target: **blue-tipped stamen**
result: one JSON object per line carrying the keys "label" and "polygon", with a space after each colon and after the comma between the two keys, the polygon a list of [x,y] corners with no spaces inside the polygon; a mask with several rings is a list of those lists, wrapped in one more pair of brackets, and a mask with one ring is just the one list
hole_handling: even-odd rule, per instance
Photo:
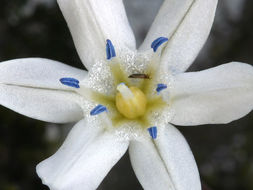
{"label": "blue-tipped stamen", "polygon": [[76,79],[72,78],[61,78],[60,81],[61,83],[67,86],[73,87],[76,88],[80,88],[79,83],[80,82]]}
{"label": "blue-tipped stamen", "polygon": [[96,106],[92,111],[91,109],[90,115],[95,116],[93,115],[97,115],[108,110],[107,109],[105,106],[98,104],[100,105]]}
{"label": "blue-tipped stamen", "polygon": [[106,41],[107,42],[106,46],[106,50],[107,60],[109,60],[114,57],[116,57],[116,55],[114,47],[112,43],[108,38]]}
{"label": "blue-tipped stamen", "polygon": [[150,135],[152,138],[152,139],[156,139],[157,137],[157,127],[155,126],[148,128],[148,131]]}
{"label": "blue-tipped stamen", "polygon": [[158,38],[152,42],[151,47],[152,49],[153,47],[153,51],[156,52],[159,47],[164,43],[168,41],[168,38],[164,37],[160,37]]}
{"label": "blue-tipped stamen", "polygon": [[167,85],[165,84],[157,84],[157,86],[156,90],[158,94],[163,90],[167,88]]}

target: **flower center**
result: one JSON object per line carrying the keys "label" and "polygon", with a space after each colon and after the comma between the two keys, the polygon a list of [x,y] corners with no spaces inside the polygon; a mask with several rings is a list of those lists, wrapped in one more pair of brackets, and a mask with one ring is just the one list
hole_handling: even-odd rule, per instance
{"label": "flower center", "polygon": [[[68,77],[59,79],[62,84],[74,88],[81,95],[86,97],[97,104],[90,112],[90,116],[100,115],[103,121],[103,125],[109,128],[112,126],[114,127],[123,126],[137,126],[144,129],[147,129],[150,135],[154,140],[157,136],[157,124],[162,124],[167,123],[167,113],[163,110],[168,107],[168,103],[164,101],[161,91],[166,89],[168,85],[157,82],[162,79],[157,78],[159,71],[158,65],[155,63],[159,62],[159,55],[150,58],[147,64],[147,59],[143,60],[146,64],[146,68],[142,68],[139,72],[134,69],[134,71],[126,72],[127,67],[123,67],[121,60],[116,57],[116,53],[112,43],[108,38],[106,45],[106,50],[107,60],[109,61],[108,66],[113,79],[112,84],[108,85],[103,83],[104,88],[114,88],[108,93],[102,93],[88,89],[80,84],[78,79]],[[169,39],[165,37],[160,37],[152,42],[151,47],[155,53],[159,47]],[[90,77],[97,82],[98,77],[100,82],[100,76],[103,72],[103,68],[108,69],[105,67],[95,67],[94,71],[91,71],[93,77]],[[124,61],[127,62],[128,58]],[[106,77],[104,80],[108,80]]]}
{"label": "flower center", "polygon": [[147,99],[144,93],[138,88],[133,86],[129,88],[123,83],[122,83],[117,86],[118,93],[116,95],[116,106],[119,112],[127,118],[130,119],[135,119],[144,115],[146,111]]}

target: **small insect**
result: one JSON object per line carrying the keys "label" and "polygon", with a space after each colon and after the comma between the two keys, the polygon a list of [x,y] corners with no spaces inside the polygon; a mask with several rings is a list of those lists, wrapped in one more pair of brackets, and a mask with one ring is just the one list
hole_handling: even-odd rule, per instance
{"label": "small insect", "polygon": [[145,74],[132,74],[127,77],[129,78],[133,78],[146,79],[150,79],[149,75]]}

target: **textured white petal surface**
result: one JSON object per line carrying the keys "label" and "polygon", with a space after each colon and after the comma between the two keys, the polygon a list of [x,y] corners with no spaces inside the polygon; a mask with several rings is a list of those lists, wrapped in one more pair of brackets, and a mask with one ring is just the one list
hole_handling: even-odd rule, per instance
{"label": "textured white petal surface", "polygon": [[84,79],[88,73],[86,71],[74,68],[56,61],[40,58],[24,58],[22,59],[16,59],[3,62],[0,63],[0,84],[7,84],[34,87],[40,88],[57,89],[68,90],[72,90],[72,88],[61,84],[59,79],[65,77],[71,77],[80,80]]}
{"label": "textured white petal surface", "polygon": [[176,128],[171,125],[166,125],[168,126],[158,128],[158,135],[157,140],[152,141],[149,137],[142,141],[131,141],[129,148],[130,156],[132,165],[138,179],[145,190],[152,190],[156,189],[163,190],[200,190],[201,188],[198,170],[193,156],[191,151],[185,139],[182,135]]}
{"label": "textured white petal surface", "polygon": [[52,156],[40,163],[37,167],[37,173],[42,179],[43,183],[47,185],[54,190],[67,190],[71,189],[78,190],[87,190],[96,189],[100,183],[110,170],[122,156],[128,148],[128,142],[119,140],[114,134],[103,130],[99,127],[93,125],[86,120],[82,120],[74,126],[61,148]]}
{"label": "textured white petal surface", "polygon": [[98,0],[58,0],[58,3],[61,9],[70,29],[75,44],[80,57],[87,69],[90,69],[95,62],[99,60],[105,60],[106,56],[105,52],[106,39],[110,39],[114,45],[116,50],[117,55],[119,48],[129,48],[135,50],[135,39],[132,31],[129,25],[126,15],[122,0],[108,0],[104,1]]}
{"label": "textured white petal surface", "polygon": [[19,113],[27,116],[33,118],[49,122],[60,123],[70,122],[79,120],[83,117],[83,113],[81,108],[79,104],[80,102],[80,96],[72,92],[63,91],[55,90],[51,90],[36,88],[30,88],[18,86],[0,84],[0,104],[13,110]]}
{"label": "textured white petal surface", "polygon": [[253,108],[253,68],[251,65],[234,62],[232,63],[226,64],[206,70],[198,72],[192,72],[180,74],[176,76],[171,84],[170,95],[172,112],[175,114],[171,122],[177,125],[191,125],[227,123],[240,118],[249,113]]}
{"label": "textured white petal surface", "polygon": [[165,0],[163,4],[160,9],[158,14],[152,25],[150,30],[140,49],[141,50],[149,49],[152,41],[161,36],[170,38],[166,46],[162,55],[161,63],[165,68],[170,70],[174,72],[182,72],[186,70],[195,59],[206,40],[209,34],[213,21],[217,4],[217,0]]}

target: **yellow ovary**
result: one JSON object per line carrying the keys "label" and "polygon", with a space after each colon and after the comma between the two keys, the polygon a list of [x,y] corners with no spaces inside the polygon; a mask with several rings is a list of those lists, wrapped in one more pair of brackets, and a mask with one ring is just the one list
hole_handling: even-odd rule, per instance
{"label": "yellow ovary", "polygon": [[124,97],[121,92],[118,92],[116,96],[116,106],[119,112],[127,118],[130,119],[135,119],[144,115],[146,111],[147,100],[145,95],[139,88],[135,87],[130,87],[129,89],[132,93],[133,96],[129,96],[128,98]]}

